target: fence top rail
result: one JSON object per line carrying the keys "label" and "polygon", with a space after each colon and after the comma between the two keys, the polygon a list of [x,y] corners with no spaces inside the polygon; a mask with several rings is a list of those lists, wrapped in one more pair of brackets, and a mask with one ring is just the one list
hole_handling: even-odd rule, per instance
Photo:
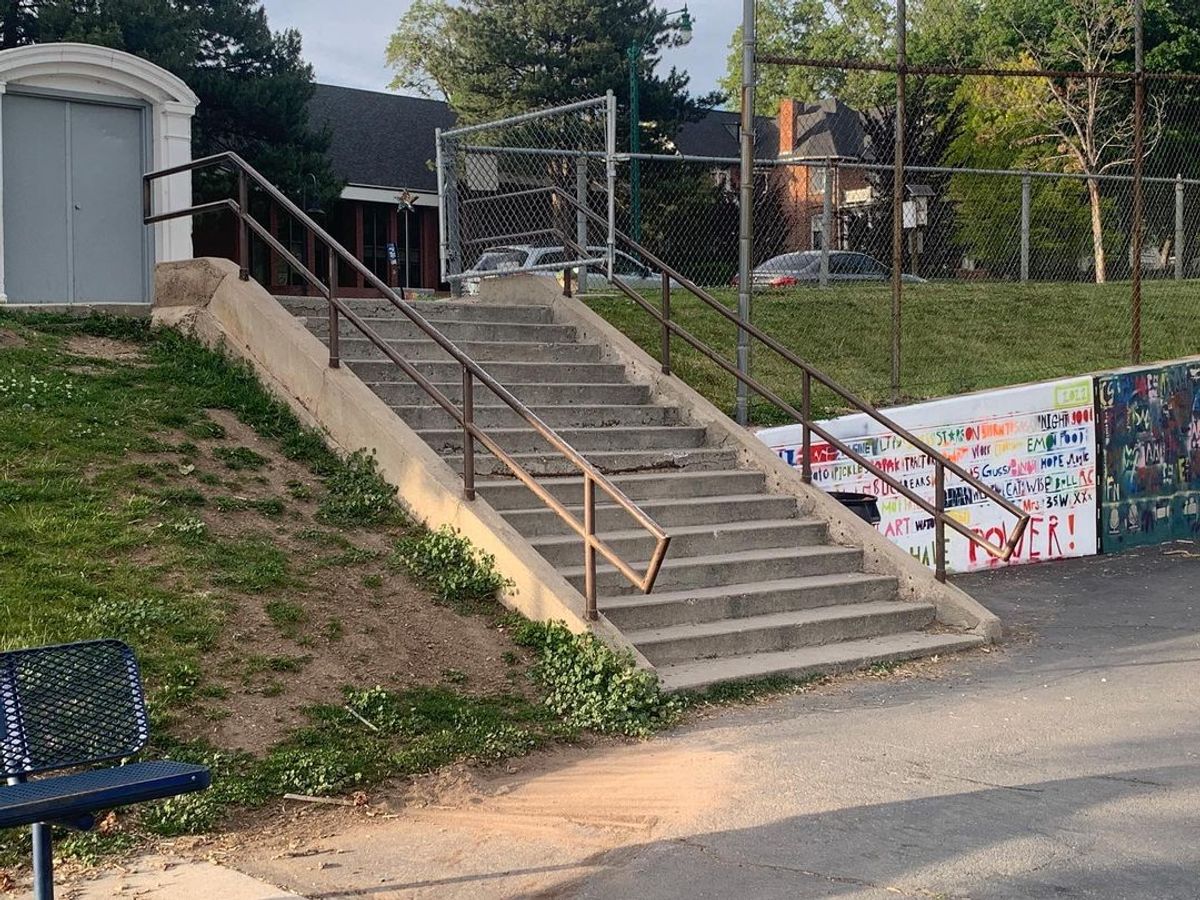
{"label": "fence top rail", "polygon": [[[898,64],[894,62],[870,61],[846,58],[826,58],[796,57],[774,54],[759,54],[755,60],[763,64],[812,68],[881,72],[895,74],[1000,77],[1026,77],[1059,79],[1128,81],[1132,83],[1138,75],[1135,71],[1102,70],[1098,71],[1039,69],[1004,67],[962,67],[928,64]],[[1143,72],[1142,77],[1147,80],[1191,82],[1200,81],[1200,73],[1174,72]]]}
{"label": "fence top rail", "polygon": [[593,108],[606,108],[609,101],[608,97],[612,92],[607,95],[583,100],[561,106],[538,110],[484,123],[443,130],[440,134],[445,140],[486,131],[493,131],[497,129]]}
{"label": "fence top rail", "polygon": [[[1009,177],[1029,177],[1034,179],[1092,181],[1131,183],[1135,180],[1133,175],[1105,173],[1092,175],[1077,173],[1022,169],[1000,169],[948,166],[906,165],[904,171],[931,174]],[[792,159],[781,158],[777,159],[757,159],[754,166],[768,168],[793,166],[809,168],[823,168],[828,167],[865,170],[892,171],[895,165],[887,162],[872,162],[839,158],[818,158]],[[580,157],[603,160],[607,154],[598,151],[570,150],[482,145],[468,147],[469,152],[484,155],[501,155],[555,157]],[[740,166],[740,158],[732,157],[680,154],[644,153],[619,153],[614,157],[617,162],[639,161],[704,164],[726,167]],[[1142,181],[1147,184],[1182,184],[1186,186],[1200,186],[1200,179],[1180,176],[1143,176]]]}

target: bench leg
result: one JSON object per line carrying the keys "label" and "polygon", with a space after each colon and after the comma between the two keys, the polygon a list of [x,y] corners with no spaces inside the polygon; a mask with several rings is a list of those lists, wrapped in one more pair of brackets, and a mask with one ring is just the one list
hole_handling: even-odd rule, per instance
{"label": "bench leg", "polygon": [[54,887],[51,827],[48,823],[39,823],[32,826],[33,856],[33,875],[35,900],[54,900]]}

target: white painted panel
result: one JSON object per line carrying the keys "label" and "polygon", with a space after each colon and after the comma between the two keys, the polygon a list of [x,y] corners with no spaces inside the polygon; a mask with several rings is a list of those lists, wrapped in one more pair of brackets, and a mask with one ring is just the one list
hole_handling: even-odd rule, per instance
{"label": "white painted panel", "polygon": [[[1092,378],[1084,377],[968,395],[886,410],[884,414],[1032,515],[1030,527],[1013,557],[1014,564],[1095,554],[1097,550],[1096,443]],[[861,492],[877,496],[882,520],[878,528],[899,546],[933,567],[933,518],[825,442],[813,440],[813,483],[825,490]],[[926,457],[864,415],[852,415],[821,423],[830,433],[928,499],[933,501],[934,467]],[[1015,519],[947,473],[947,503],[958,520],[994,542],[1004,542]],[[947,566],[951,572],[973,571],[1003,565],[960,535],[948,530]],[[802,429],[794,425],[762,430],[757,435],[794,467],[801,464]]]}

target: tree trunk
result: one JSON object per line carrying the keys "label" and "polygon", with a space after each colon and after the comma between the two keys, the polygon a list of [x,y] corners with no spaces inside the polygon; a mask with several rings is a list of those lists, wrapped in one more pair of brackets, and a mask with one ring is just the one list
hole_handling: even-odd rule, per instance
{"label": "tree trunk", "polygon": [[1092,179],[1087,182],[1091,213],[1095,283],[1100,284],[1105,283],[1107,279],[1105,252],[1103,242],[1102,212],[1099,180]]}

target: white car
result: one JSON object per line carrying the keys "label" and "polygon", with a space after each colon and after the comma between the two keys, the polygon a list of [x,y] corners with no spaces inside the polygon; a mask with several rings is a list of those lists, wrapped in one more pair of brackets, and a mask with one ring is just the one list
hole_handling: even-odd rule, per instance
{"label": "white car", "polygon": [[[560,246],[511,245],[490,248],[483,253],[471,271],[501,275],[529,269],[534,267],[568,263],[574,257],[573,253]],[[640,263],[628,254],[617,250],[614,265],[614,274],[632,288],[642,290],[661,287],[661,274]],[[588,266],[589,282],[598,283],[606,278],[607,270],[603,264]],[[471,278],[463,283],[468,294],[478,294],[480,278]],[[561,278],[562,269],[538,269],[529,274]],[[588,253],[594,258],[606,257],[607,247],[588,247]],[[578,273],[574,272],[573,277],[578,278]]]}

